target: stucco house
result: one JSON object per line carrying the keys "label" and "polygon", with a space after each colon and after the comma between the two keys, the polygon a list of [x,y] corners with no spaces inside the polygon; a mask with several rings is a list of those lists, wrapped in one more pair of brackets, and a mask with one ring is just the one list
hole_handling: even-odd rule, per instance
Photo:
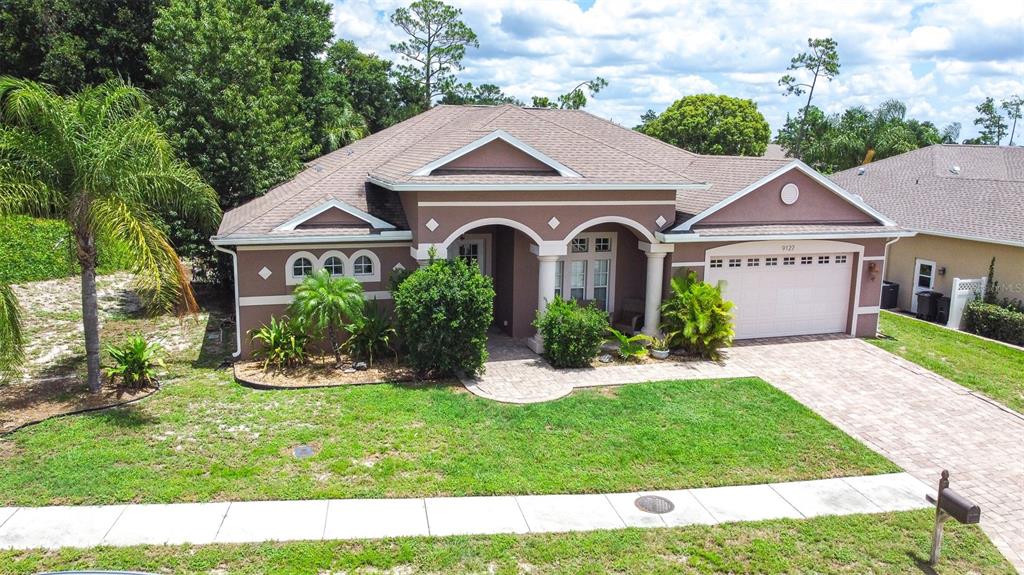
{"label": "stucco house", "polygon": [[696,155],[580,111],[503,106],[440,106],[310,162],[295,178],[225,215],[213,244],[234,257],[239,356],[249,355],[247,332],[286,310],[292,289],[306,275],[322,268],[362,281],[367,297],[389,301],[388,278],[391,271],[425,264],[432,249],[442,257],[466,257],[495,280],[495,326],[537,347],[531,320],[556,295],[595,302],[619,321],[653,334],[659,323],[659,306],[672,274],[689,268],[708,281],[726,280],[726,296],[735,302],[737,338],[840,332],[864,336],[875,334],[886,244],[909,233],[823,175],[796,160]]}
{"label": "stucco house", "polygon": [[987,276],[991,259],[996,257],[996,277],[1000,286],[1000,296],[1024,301],[1024,148],[970,145],[934,145],[831,175],[831,179],[847,190],[860,196],[869,204],[896,220],[900,226],[918,232],[915,236],[903,239],[889,247],[885,279],[900,284],[898,308],[917,312],[917,294],[925,290],[934,290],[950,296],[954,278],[973,279]]}

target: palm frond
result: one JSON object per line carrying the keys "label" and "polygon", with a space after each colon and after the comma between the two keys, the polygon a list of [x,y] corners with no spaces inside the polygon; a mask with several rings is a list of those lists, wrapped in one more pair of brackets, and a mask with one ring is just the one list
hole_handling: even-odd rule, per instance
{"label": "palm frond", "polygon": [[21,311],[16,297],[11,287],[5,284],[0,284],[0,381],[15,371],[24,362],[24,339],[21,327]]}

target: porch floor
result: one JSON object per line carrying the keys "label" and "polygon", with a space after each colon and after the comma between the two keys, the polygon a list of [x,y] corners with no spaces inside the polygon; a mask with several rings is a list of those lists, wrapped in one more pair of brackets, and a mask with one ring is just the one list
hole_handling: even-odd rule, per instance
{"label": "porch floor", "polygon": [[616,385],[668,380],[707,379],[752,376],[750,371],[726,361],[722,363],[674,358],[653,363],[626,365],[619,364],[577,369],[556,369],[527,347],[524,340],[514,339],[504,334],[490,333],[488,339],[489,358],[484,374],[476,378],[464,378],[462,382],[469,391],[481,397],[501,402],[522,404],[549,401],[566,396],[576,388]]}

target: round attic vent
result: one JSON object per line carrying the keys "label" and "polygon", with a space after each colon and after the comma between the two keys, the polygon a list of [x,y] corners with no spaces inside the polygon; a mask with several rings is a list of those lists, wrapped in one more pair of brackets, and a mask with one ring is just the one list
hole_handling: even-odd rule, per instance
{"label": "round attic vent", "polygon": [[782,188],[780,196],[783,203],[787,205],[792,205],[799,199],[799,188],[794,183],[788,183]]}

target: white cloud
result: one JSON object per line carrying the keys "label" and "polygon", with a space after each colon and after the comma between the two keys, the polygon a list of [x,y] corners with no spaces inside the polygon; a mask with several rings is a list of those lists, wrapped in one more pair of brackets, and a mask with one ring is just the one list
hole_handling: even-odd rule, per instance
{"label": "white cloud", "polygon": [[[891,97],[904,100],[913,116],[941,123],[957,120],[964,124],[964,137],[973,135],[973,108],[984,95],[1000,99],[1024,89],[1024,3],[999,0],[933,3],[929,0],[902,2],[824,2],[797,0],[705,0],[683,3],[673,0],[597,0],[586,11],[570,0],[447,0],[463,10],[465,20],[477,33],[482,48],[468,52],[460,78],[475,83],[494,83],[526,102],[533,95],[556,96],[583,80],[601,74],[610,84],[587,108],[592,112],[632,126],[648,108],[660,111],[680,96],[707,91],[754,99],[776,130],[804,99],[783,97],[777,83],[793,55],[805,49],[807,37],[831,36],[838,41],[842,71],[836,81],[818,84],[814,103],[831,112],[855,105],[873,106]],[[335,0],[334,17],[338,36],[354,40],[361,48],[393,58],[388,46],[401,38],[387,17],[403,0]]]}

